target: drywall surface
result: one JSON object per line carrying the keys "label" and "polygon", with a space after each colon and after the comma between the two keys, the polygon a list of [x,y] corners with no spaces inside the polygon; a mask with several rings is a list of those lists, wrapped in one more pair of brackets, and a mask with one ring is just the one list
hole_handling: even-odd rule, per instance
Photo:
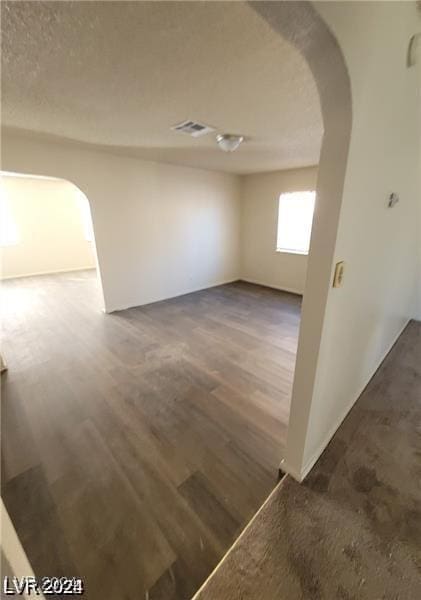
{"label": "drywall surface", "polygon": [[59,177],[71,181],[87,196],[90,202],[106,311],[111,311],[156,301],[237,279],[239,275],[239,263],[240,205],[238,176],[144,161],[86,149],[83,145],[50,142],[26,136],[6,134],[2,139],[3,170]]}
{"label": "drywall surface", "polygon": [[[337,38],[349,70],[353,102],[353,123],[335,254],[335,260],[345,260],[346,266],[343,288],[329,290],[303,459],[302,474],[310,468],[410,318],[416,316],[416,291],[420,275],[418,263],[420,183],[419,174],[419,144],[420,134],[418,114],[420,99],[419,71],[406,67],[406,54],[410,36],[420,27],[421,21],[415,3],[383,2],[357,3],[328,2],[314,4]],[[387,208],[388,197],[391,192],[399,193],[400,201],[393,209]]]}
{"label": "drywall surface", "polygon": [[49,273],[95,267],[94,244],[86,239],[81,208],[80,192],[75,186],[63,180],[2,176],[1,181],[1,193],[9,213],[17,228],[17,242],[2,247],[2,278],[16,277],[34,274]]}
{"label": "drywall surface", "polygon": [[290,192],[296,192],[316,189],[317,179],[317,167],[306,168],[249,175],[242,178],[242,200],[241,239],[241,279],[300,294],[304,293],[308,255],[280,252],[276,251],[278,212],[278,203],[280,194]]}

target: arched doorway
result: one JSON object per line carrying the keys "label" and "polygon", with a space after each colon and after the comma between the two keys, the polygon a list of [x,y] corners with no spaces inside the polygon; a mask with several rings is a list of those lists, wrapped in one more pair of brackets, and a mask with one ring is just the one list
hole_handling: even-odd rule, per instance
{"label": "arched doorway", "polygon": [[2,219],[1,226],[2,280],[22,280],[17,287],[22,290],[29,277],[71,273],[76,276],[92,279],[94,292],[98,288],[98,309],[103,308],[103,302],[94,231],[89,200],[78,187],[66,180],[50,177],[11,172],[0,172],[0,195]]}
{"label": "arched doorway", "polygon": [[[306,430],[315,380],[316,366],[330,277],[348,141],[347,134],[350,121],[346,119],[342,123],[342,116],[338,108],[344,106],[340,94],[333,103],[328,93],[347,82],[346,73],[338,48],[326,27],[308,3],[290,6],[286,3],[258,3],[253,5],[275,30],[296,45],[308,60],[319,86],[325,124],[325,134],[317,189],[319,198],[318,210],[315,219],[304,309],[291,418],[290,432],[286,452],[286,468],[297,478],[301,477]],[[106,270],[105,295],[111,290],[107,285],[109,270],[113,264],[116,273],[120,267],[112,252],[106,253],[106,240],[110,239],[119,223],[118,204],[115,200],[127,193],[129,184],[124,188],[125,178],[110,175],[112,163],[107,164],[106,159],[99,161],[92,155],[85,154],[87,166],[83,157],[74,157],[65,146],[58,148],[56,153],[42,152],[35,142],[24,154],[8,148],[7,155],[12,164],[18,164],[30,172],[45,172],[77,182],[81,189],[86,190],[93,203],[93,211],[97,216],[100,261]],[[138,347],[138,341],[128,348],[123,338],[119,345],[131,355]],[[92,388],[82,380],[80,392],[92,398]],[[324,89],[323,73],[331,78],[331,85]],[[118,385],[113,385],[113,389],[123,393],[125,389],[117,379]],[[84,432],[87,439],[96,439],[89,428]],[[113,371],[118,379],[120,370],[118,366]],[[337,82],[335,74],[336,66],[340,76]],[[112,190],[109,198],[104,194]]]}
{"label": "arched doorway", "polygon": [[[312,4],[305,2],[249,2],[250,6],[281,36],[297,48],[309,66],[317,86],[323,119],[324,134],[319,166],[317,189],[317,209],[315,214],[305,290],[289,426],[289,435],[283,468],[298,479],[302,478],[306,469],[304,459],[307,428],[315,383],[317,362],[332,270],[352,118],[350,84],[342,53],[333,35]],[[64,146],[58,145],[54,156],[45,151],[35,138],[26,144],[25,152],[17,145],[8,143],[3,155],[4,168],[31,173],[41,173],[70,180],[89,196],[95,226],[97,250],[106,311],[135,304],[124,304],[116,282],[130,288],[133,278],[122,278],[115,254],[116,246],[111,252],[110,243],[120,219],[114,199],[129,192],[130,184],[123,179],[112,176],[112,163],[104,170],[107,160],[99,162],[92,154],[90,170],[86,166],[87,154],[79,156]],[[118,252],[124,248],[120,243]]]}
{"label": "arched doorway", "polygon": [[304,477],[313,464],[305,461],[306,434],[316,382],[317,363],[334,260],[335,245],[339,219],[351,131],[352,114],[351,88],[347,70],[341,50],[334,36],[310,2],[254,2],[249,4],[268,22],[273,29],[297,48],[306,60],[313,74],[319,94],[324,128],[324,133],[319,164],[317,188],[317,208],[314,216],[301,322],[286,449],[281,468],[300,481]]}

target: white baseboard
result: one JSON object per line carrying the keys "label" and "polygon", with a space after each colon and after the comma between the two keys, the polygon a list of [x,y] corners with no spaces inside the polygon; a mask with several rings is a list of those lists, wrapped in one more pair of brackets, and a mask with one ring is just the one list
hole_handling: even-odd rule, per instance
{"label": "white baseboard", "polygon": [[296,479],[297,481],[302,482],[309,473],[333,437],[356,402],[372,379],[375,374],[407,326],[411,319],[407,319],[404,325],[387,348],[378,362],[376,367],[372,372],[370,376],[360,388],[358,393],[353,396],[350,402],[345,409],[338,420],[329,430],[323,441],[311,458],[306,464],[303,469],[299,472],[289,466],[286,460],[281,463],[280,468]]}
{"label": "white baseboard", "polygon": [[123,305],[111,308],[106,307],[103,311],[107,314],[111,314],[111,313],[137,307],[173,299],[176,298],[193,293],[239,281],[240,279],[239,277],[235,277],[208,285],[204,286],[190,288],[174,295],[169,296],[159,297],[155,299],[151,299],[145,302],[138,303],[134,304]]}
{"label": "white baseboard", "polygon": [[290,288],[285,286],[280,286],[265,282],[262,280],[258,280],[250,279],[246,277],[241,277],[240,280],[245,282],[270,288],[302,296],[304,292],[294,288]]}
{"label": "white baseboard", "polygon": [[51,275],[61,273],[66,273],[82,271],[89,270],[94,270],[97,268],[94,266],[86,266],[82,267],[70,268],[56,270],[52,271],[48,271],[34,272],[16,275],[6,276],[2,276],[0,279],[3,280],[16,279],[35,276],[47,275]]}

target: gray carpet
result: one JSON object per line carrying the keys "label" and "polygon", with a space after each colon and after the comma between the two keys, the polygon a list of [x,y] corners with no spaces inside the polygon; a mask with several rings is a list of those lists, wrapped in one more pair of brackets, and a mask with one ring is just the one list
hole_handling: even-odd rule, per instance
{"label": "gray carpet", "polygon": [[197,597],[201,600],[228,600],[239,599],[262,600],[352,600],[421,600],[421,322],[411,322],[406,329],[342,425],[303,485],[286,477],[269,501]]}

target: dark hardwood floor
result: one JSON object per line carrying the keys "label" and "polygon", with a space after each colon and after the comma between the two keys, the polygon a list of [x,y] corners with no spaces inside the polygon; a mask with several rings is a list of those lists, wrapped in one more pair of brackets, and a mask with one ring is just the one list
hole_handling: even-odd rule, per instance
{"label": "dark hardwood floor", "polygon": [[194,600],[419,600],[421,596],[421,321],[410,321],[334,435],[329,444],[303,483],[299,484],[287,475],[271,496]]}
{"label": "dark hardwood floor", "polygon": [[93,271],[10,280],[2,285],[3,354],[10,370],[2,377],[2,496],[37,576],[82,576],[88,600],[188,599],[193,595],[276,484],[282,443],[285,438],[300,316],[300,299],[296,296],[241,282],[225,285],[174,299],[108,315],[101,313],[98,285]]}

